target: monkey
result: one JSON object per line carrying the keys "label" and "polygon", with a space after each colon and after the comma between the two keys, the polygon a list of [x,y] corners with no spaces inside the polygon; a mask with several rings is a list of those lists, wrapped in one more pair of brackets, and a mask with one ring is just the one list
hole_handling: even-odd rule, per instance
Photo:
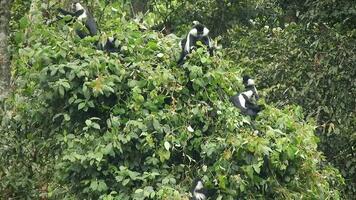
{"label": "monkey", "polygon": [[189,200],[207,200],[207,191],[204,187],[203,182],[200,178],[197,178],[193,180],[193,184],[191,190],[192,198]]}
{"label": "monkey", "polygon": [[209,36],[209,29],[204,25],[197,21],[193,21],[193,26],[192,28],[184,39],[180,41],[180,46],[182,50],[181,53],[180,57],[177,63],[180,65],[184,64],[186,57],[191,51],[192,49],[196,48],[196,45],[197,41],[200,41],[209,48],[209,55],[212,56],[213,54],[213,44],[212,40]]}
{"label": "monkey", "polygon": [[[97,35],[98,30],[96,22],[93,16],[78,2],[77,2],[72,5],[74,12],[67,11],[60,8],[57,10],[63,15],[69,15],[84,24],[87,30],[87,31],[79,29],[76,30],[77,35],[82,39],[88,36],[88,35],[93,36]],[[62,18],[64,17],[60,17],[58,18]],[[89,31],[89,35],[88,33]]]}
{"label": "monkey", "polygon": [[[82,39],[88,36],[88,35],[93,36],[97,35],[98,31],[97,25],[95,20],[93,16],[85,9],[83,5],[82,5],[78,2],[77,2],[72,5],[72,10],[73,8],[74,12],[67,11],[60,8],[58,10],[61,14],[65,15],[69,15],[78,20],[85,24],[87,31],[79,29],[76,30],[77,35]],[[118,43],[116,38],[112,37],[110,37],[104,42],[95,42],[94,44],[97,49],[100,50],[110,53],[117,53],[120,51],[120,47]],[[73,19],[69,21],[69,22],[73,20]]]}
{"label": "monkey", "polygon": [[244,115],[246,115],[254,117],[263,109],[262,106],[257,105],[253,100],[258,100],[259,96],[253,79],[252,79],[247,75],[243,77],[243,83],[245,87],[245,91],[237,94],[230,98],[231,102],[232,100],[233,105],[241,110]]}

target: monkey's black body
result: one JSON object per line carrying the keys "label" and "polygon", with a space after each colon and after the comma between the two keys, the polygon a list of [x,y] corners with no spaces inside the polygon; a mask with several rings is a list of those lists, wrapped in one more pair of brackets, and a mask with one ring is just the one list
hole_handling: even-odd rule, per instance
{"label": "monkey's black body", "polygon": [[208,29],[203,25],[198,22],[194,22],[193,24],[194,24],[192,28],[187,35],[180,43],[182,50],[180,57],[177,63],[181,66],[183,64],[186,57],[193,49],[197,47],[197,43],[199,40],[202,44],[207,46],[209,50],[209,55],[212,56],[213,54],[213,48],[212,41],[208,34],[209,34],[209,29]]}
{"label": "monkey's black body", "polygon": [[[231,97],[231,100],[234,106],[240,109],[241,111],[244,115],[248,115],[253,117],[257,116],[257,115],[262,109],[261,107],[253,102],[243,93],[239,93]],[[239,96],[242,95],[245,100],[245,106],[241,105],[241,103],[239,100]]]}
{"label": "monkey's black body", "polygon": [[120,48],[116,43],[117,39],[112,37],[109,37],[104,44],[100,43],[100,41],[97,45],[97,48],[100,50],[105,51],[109,53],[118,53],[120,52]]}
{"label": "monkey's black body", "polygon": [[241,110],[242,114],[254,117],[256,117],[258,113],[262,110],[263,110],[263,107],[257,104],[256,104],[254,100],[258,100],[259,97],[253,81],[250,77],[244,75],[243,79],[243,83],[245,86],[245,91],[237,94],[231,97],[231,99],[230,99],[234,106],[235,106]]}
{"label": "monkey's black body", "polygon": [[80,7],[76,7],[74,12],[67,11],[60,8],[57,10],[63,15],[69,15],[77,20],[78,20],[82,21],[87,30],[88,31],[85,30],[77,29],[76,32],[81,39],[82,39],[88,36],[88,35],[93,36],[97,35],[98,30],[97,25],[93,16],[78,3],[76,3],[80,5]]}
{"label": "monkey's black body", "polygon": [[205,200],[212,199],[216,198],[217,189],[215,188],[205,188],[203,184],[203,181],[199,178],[195,178],[197,179],[194,179],[192,184],[191,191],[190,191],[192,195],[193,196],[189,199],[192,200]]}
{"label": "monkey's black body", "polygon": [[[65,23],[68,23],[74,20],[78,20],[82,22],[85,26],[86,30],[79,29],[75,29],[78,36],[82,39],[90,35],[91,36],[95,36],[98,34],[98,30],[96,22],[93,16],[79,3],[74,3],[73,5],[73,9],[76,12],[72,12],[64,10],[60,8],[57,10],[63,15],[69,15],[73,18]],[[97,49],[100,50],[104,51],[109,53],[120,52],[120,48],[116,43],[117,38],[109,37],[104,43],[100,42],[95,42],[94,44]],[[60,19],[64,17],[58,16]]]}

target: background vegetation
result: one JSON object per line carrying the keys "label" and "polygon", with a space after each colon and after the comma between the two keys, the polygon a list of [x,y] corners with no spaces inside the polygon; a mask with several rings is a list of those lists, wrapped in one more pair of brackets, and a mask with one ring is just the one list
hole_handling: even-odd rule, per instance
{"label": "background vegetation", "polygon": [[[188,199],[190,183],[195,177],[202,177],[208,187],[217,190],[212,199],[352,199],[356,192],[355,76],[355,23],[356,4],[350,0],[342,1],[256,1],[243,0],[149,1],[84,1],[97,20],[102,35],[79,40],[72,26],[65,25],[63,21],[48,23],[55,18],[57,8],[69,6],[70,1],[12,1],[10,23],[12,83],[9,95],[1,100],[0,119],[0,199]],[[193,20],[198,20],[207,25],[219,48],[213,57],[208,57],[203,48],[194,52],[183,68],[174,64],[179,54],[178,40],[182,38]],[[228,100],[230,96],[242,90],[241,75],[247,72],[256,78],[266,109],[254,120],[241,115]],[[92,42],[115,34],[121,44],[121,54],[108,54],[94,49]]]}

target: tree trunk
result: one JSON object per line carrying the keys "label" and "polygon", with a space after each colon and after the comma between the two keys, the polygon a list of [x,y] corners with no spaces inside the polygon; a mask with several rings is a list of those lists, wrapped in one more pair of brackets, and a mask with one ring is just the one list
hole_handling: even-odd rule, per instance
{"label": "tree trunk", "polygon": [[10,65],[10,56],[8,50],[9,27],[10,15],[10,8],[11,0],[0,0],[0,97],[6,95],[9,89],[10,83],[11,72]]}

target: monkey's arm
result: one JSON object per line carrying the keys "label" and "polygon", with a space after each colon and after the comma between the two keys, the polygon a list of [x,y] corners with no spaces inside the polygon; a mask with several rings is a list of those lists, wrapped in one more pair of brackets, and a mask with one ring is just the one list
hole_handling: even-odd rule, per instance
{"label": "monkey's arm", "polygon": [[245,104],[246,108],[256,110],[254,109],[259,109],[259,107],[256,103],[256,102],[251,100],[251,98],[248,98],[245,94],[241,94],[243,95],[245,100]]}
{"label": "monkey's arm", "polygon": [[69,15],[73,17],[75,14],[75,13],[68,11],[65,10],[61,8],[56,9],[59,10],[57,11],[63,15]]}
{"label": "monkey's arm", "polygon": [[254,85],[254,95],[253,95],[257,101],[259,98],[259,97],[256,87]]}
{"label": "monkey's arm", "polygon": [[230,98],[230,100],[233,104],[235,107],[240,107],[239,100],[238,98],[239,94],[237,94],[233,96]]}
{"label": "monkey's arm", "polygon": [[187,39],[185,38],[180,41],[180,45],[181,49],[183,49],[184,50]]}
{"label": "monkey's arm", "polygon": [[259,112],[264,109],[264,106],[261,106],[254,102],[252,102],[248,100],[247,102],[246,100],[246,108],[255,112]]}
{"label": "monkey's arm", "polygon": [[[64,16],[69,15],[73,18],[74,15],[75,14],[69,11],[67,11],[61,8],[59,8],[56,10],[60,13],[56,16],[56,20],[49,22],[52,23],[53,23],[60,20],[64,18]],[[68,23],[71,22],[73,19],[69,19],[64,22]]]}
{"label": "monkey's arm", "polygon": [[203,44],[205,44],[208,48],[210,56],[214,55],[213,54],[213,44],[211,38],[208,36],[206,36],[202,38]]}
{"label": "monkey's arm", "polygon": [[76,16],[74,17],[78,17],[84,13],[84,10],[79,10],[75,12],[73,12],[67,11],[61,8],[56,9],[59,10],[57,11],[64,15],[69,15],[73,17]]}
{"label": "monkey's arm", "polygon": [[94,19],[92,18],[88,18],[85,23],[86,28],[89,30],[91,36],[93,36],[97,35],[97,25]]}
{"label": "monkey's arm", "polygon": [[193,35],[189,33],[187,37],[186,45],[185,46],[185,50],[187,54],[191,52],[193,46],[194,48],[196,44],[196,39]]}
{"label": "monkey's arm", "polygon": [[183,52],[181,52],[179,60],[177,62],[178,65],[182,65],[184,62],[184,60],[187,54],[186,54],[184,50],[181,51]]}
{"label": "monkey's arm", "polygon": [[184,59],[187,54],[185,51],[185,47],[187,40],[185,37],[180,43],[181,49],[182,49],[179,60],[176,62],[180,65],[182,65],[184,63]]}

